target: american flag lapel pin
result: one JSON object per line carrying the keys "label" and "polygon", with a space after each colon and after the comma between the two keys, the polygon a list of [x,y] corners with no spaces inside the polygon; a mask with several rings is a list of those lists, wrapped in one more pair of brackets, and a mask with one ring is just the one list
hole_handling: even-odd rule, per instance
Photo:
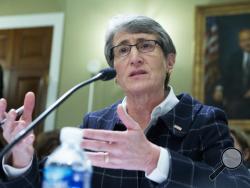
{"label": "american flag lapel pin", "polygon": [[172,126],[179,131],[183,130],[181,129],[183,128],[177,125]]}

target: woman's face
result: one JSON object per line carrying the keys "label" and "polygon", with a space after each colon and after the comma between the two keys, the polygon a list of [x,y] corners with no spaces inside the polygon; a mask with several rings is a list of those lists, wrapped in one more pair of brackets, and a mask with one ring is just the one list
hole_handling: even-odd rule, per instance
{"label": "woman's face", "polygon": [[[116,79],[118,84],[119,84],[126,94],[135,94],[135,95],[147,92],[153,92],[157,91],[164,90],[164,84],[167,72],[171,71],[173,67],[175,60],[175,54],[170,54],[166,58],[161,48],[157,43],[153,51],[145,53],[139,52],[135,46],[132,47],[130,53],[126,56],[122,57],[118,57],[114,56],[114,67],[117,73]],[[116,33],[113,39],[113,46],[124,44],[132,45],[136,44],[140,41],[151,40],[157,40],[156,36],[152,34],[140,33],[134,33],[120,32]]]}

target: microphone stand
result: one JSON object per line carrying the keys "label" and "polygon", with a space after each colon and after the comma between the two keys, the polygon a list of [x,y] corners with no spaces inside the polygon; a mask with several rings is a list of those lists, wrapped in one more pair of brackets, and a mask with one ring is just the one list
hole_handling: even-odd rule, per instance
{"label": "microphone stand", "polygon": [[25,128],[18,133],[12,142],[7,145],[1,150],[0,155],[0,159],[2,159],[5,154],[10,151],[15,144],[16,144],[22,139],[30,132],[46,117],[57,107],[62,103],[70,96],[76,91],[84,86],[89,84],[100,79],[104,80],[108,80],[114,78],[115,74],[110,78],[106,78],[105,72],[105,68],[104,71],[100,71],[98,74],[91,78],[85,81],[78,84],[69,90],[65,93],[58,99],[47,109],[36,118]]}

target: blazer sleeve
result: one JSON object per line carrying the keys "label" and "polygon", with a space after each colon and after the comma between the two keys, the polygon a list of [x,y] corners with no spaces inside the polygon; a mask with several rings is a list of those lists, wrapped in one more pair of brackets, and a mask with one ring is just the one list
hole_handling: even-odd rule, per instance
{"label": "blazer sleeve", "polygon": [[37,188],[41,187],[41,181],[40,172],[38,166],[38,162],[36,157],[35,156],[31,167],[27,172],[20,176],[19,177],[10,179],[5,175],[3,170],[1,166],[0,173],[1,178],[0,183],[0,188]]}
{"label": "blazer sleeve", "polygon": [[83,121],[81,125],[80,124],[80,128],[88,128],[89,126],[89,113],[87,114],[83,117]]}

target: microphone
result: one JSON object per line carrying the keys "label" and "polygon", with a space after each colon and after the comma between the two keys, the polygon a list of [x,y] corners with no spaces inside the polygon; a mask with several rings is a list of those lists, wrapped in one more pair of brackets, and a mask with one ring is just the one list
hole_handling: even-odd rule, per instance
{"label": "microphone", "polygon": [[98,73],[101,74],[100,79],[104,81],[107,81],[113,79],[116,75],[116,71],[112,68],[107,68],[103,69]]}
{"label": "microphone", "polygon": [[76,91],[81,88],[95,81],[100,80],[107,81],[113,79],[116,75],[116,71],[112,68],[106,68],[102,70],[97,74],[91,78],[85,81],[78,84],[70,89],[65,93],[51,105],[50,105],[48,109],[47,109],[43,112],[36,118],[25,128],[20,131],[13,140],[12,142],[7,145],[1,150],[0,155],[0,159],[2,159],[5,154],[11,150],[14,145],[15,145],[22,139],[31,131],[46,117],[56,108],[61,104],[70,96]]}

